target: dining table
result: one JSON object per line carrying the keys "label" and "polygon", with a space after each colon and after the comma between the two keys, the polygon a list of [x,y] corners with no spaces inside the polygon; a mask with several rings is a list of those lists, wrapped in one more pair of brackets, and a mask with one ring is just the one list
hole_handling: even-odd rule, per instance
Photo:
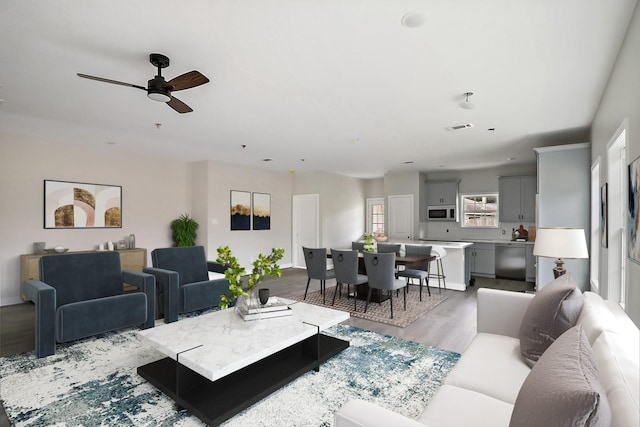
{"label": "dining table", "polygon": [[[423,265],[435,260],[437,256],[431,255],[411,255],[409,256],[396,254],[395,263],[396,268],[399,266],[404,266],[405,268],[409,268]],[[367,298],[369,288],[367,283],[362,286],[357,286],[356,289],[355,295],[349,294],[350,297],[356,296],[355,297],[362,300],[366,300]],[[380,303],[390,298],[387,294],[378,289],[372,289],[371,301]],[[362,252],[358,252],[358,274],[367,275],[364,263],[364,256]],[[327,258],[332,258],[332,254],[329,250],[327,253]],[[351,250],[349,249],[340,249],[343,250]]]}

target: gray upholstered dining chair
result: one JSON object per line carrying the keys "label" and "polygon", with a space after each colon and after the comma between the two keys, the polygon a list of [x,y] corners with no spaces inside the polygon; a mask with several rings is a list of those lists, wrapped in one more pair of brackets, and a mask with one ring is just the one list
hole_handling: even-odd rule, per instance
{"label": "gray upholstered dining chair", "polygon": [[[415,265],[401,271],[397,275],[406,279],[407,285],[410,285],[412,279],[418,279],[418,285],[420,288],[420,301],[422,301],[422,296],[423,280],[430,297],[431,295],[429,285],[429,273],[430,261],[426,261],[423,265]],[[431,246],[413,245],[406,244],[405,247],[405,253],[406,257],[419,255],[430,256],[432,248]]]}
{"label": "gray upholstered dining chair", "polygon": [[385,243],[377,243],[377,252],[380,253],[394,253],[399,256],[401,248],[401,244]]}
{"label": "gray upholstered dining chair", "polygon": [[335,302],[336,295],[339,290],[341,294],[343,284],[347,284],[347,295],[349,295],[349,286],[354,284],[354,311],[357,311],[357,290],[359,285],[367,284],[369,278],[365,275],[358,274],[358,250],[341,250],[331,249],[332,259],[334,267],[336,281],[337,283],[334,292],[332,306]]}
{"label": "gray upholstered dining chair", "polygon": [[364,247],[365,243],[363,242],[353,241],[352,244],[352,250],[356,250],[359,252],[364,252]]}
{"label": "gray upholstered dining chair", "polygon": [[372,289],[378,289],[381,291],[387,291],[389,295],[391,318],[393,318],[393,291],[405,288],[403,293],[404,297],[404,310],[406,310],[406,281],[395,278],[395,253],[373,253],[363,252],[364,262],[368,278],[368,285],[369,287],[367,299],[365,306],[366,313],[371,296]]}
{"label": "gray upholstered dining chair", "polygon": [[320,290],[323,297],[323,303],[326,303],[326,280],[335,278],[335,274],[334,270],[327,270],[327,252],[326,248],[311,248],[303,247],[304,254],[308,278],[304,296],[304,300],[306,298],[310,282],[312,279],[320,281]]}

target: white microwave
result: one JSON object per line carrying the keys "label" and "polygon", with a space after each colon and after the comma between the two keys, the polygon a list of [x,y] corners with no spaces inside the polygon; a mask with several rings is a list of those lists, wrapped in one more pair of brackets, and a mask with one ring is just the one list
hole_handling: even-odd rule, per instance
{"label": "white microwave", "polygon": [[427,219],[430,221],[457,221],[456,209],[456,205],[447,205],[443,206],[427,206]]}

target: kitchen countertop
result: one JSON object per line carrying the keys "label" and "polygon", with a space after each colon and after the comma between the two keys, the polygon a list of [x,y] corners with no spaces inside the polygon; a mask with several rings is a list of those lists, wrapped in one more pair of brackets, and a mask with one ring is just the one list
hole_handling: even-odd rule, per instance
{"label": "kitchen countertop", "polygon": [[521,243],[527,245],[533,245],[536,241],[523,241],[519,242],[505,239],[464,239],[456,240],[458,239],[450,240],[445,240],[447,241],[436,239],[420,239],[420,241],[427,242],[431,242],[435,244],[444,243],[450,244],[463,243],[491,243],[495,244],[506,243]]}

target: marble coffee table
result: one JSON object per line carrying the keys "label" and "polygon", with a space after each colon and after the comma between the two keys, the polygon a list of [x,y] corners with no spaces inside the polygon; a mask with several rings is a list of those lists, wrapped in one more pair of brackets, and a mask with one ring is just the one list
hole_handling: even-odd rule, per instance
{"label": "marble coffee table", "polygon": [[151,347],[168,357],[138,368],[138,373],[144,378],[174,400],[180,408],[185,408],[209,425],[218,425],[312,369],[318,371],[322,363],[348,347],[349,342],[322,334],[321,331],[348,319],[349,313],[279,298],[290,305],[292,316],[245,321],[232,309],[222,310],[137,332],[138,336]]}

